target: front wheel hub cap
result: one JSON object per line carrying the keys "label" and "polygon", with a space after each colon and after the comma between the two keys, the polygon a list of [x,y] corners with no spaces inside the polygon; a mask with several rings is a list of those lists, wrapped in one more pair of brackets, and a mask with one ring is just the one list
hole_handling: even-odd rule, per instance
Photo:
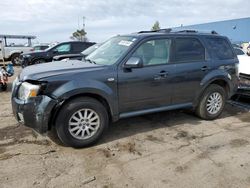
{"label": "front wheel hub cap", "polygon": [[84,140],[89,138],[96,134],[100,127],[100,118],[99,116],[94,110],[90,109],[81,109],[74,113],[70,118],[68,128],[69,131],[72,136],[77,139]]}

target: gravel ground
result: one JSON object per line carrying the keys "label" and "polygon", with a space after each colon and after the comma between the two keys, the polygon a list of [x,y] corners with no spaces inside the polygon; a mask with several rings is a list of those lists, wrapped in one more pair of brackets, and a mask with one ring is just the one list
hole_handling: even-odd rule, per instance
{"label": "gravel ground", "polygon": [[[62,146],[52,130],[46,137],[39,135],[30,129],[19,125],[14,118],[11,110],[10,97],[11,83],[8,92],[0,92],[0,187],[100,187],[186,187],[206,187],[210,188],[217,187],[233,188],[237,187],[250,188],[250,111],[228,104],[220,119],[213,121],[205,121],[201,120],[188,111],[172,111],[125,119],[111,125],[109,129],[101,141],[93,147],[82,149],[76,149]],[[20,68],[16,68],[16,72],[20,72]]]}

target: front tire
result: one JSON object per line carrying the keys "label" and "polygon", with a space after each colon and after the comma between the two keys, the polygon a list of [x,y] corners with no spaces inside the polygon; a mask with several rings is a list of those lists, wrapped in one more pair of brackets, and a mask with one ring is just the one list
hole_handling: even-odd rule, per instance
{"label": "front tire", "polygon": [[47,62],[43,59],[38,59],[34,60],[32,64],[34,64],[32,65],[44,63]]}
{"label": "front tire", "polygon": [[226,101],[227,95],[225,89],[218,85],[214,84],[213,84],[206,88],[202,96],[201,97],[199,104],[196,109],[196,114],[201,118],[207,120],[212,120],[218,118],[221,114],[224,108]]}
{"label": "front tire", "polygon": [[109,122],[108,114],[106,108],[98,101],[92,98],[88,97],[80,97],[82,98],[77,98],[65,104],[60,111],[57,117],[56,122],[56,129],[59,139],[66,145],[77,148],[80,148],[92,145],[98,141],[101,137],[103,133],[108,126]]}

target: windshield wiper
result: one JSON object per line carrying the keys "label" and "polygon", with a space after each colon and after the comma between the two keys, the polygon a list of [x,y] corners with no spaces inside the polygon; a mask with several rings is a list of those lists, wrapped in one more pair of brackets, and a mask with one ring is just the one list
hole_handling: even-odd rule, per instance
{"label": "windshield wiper", "polygon": [[87,61],[88,61],[93,64],[96,64],[96,62],[92,60],[88,59],[84,59]]}

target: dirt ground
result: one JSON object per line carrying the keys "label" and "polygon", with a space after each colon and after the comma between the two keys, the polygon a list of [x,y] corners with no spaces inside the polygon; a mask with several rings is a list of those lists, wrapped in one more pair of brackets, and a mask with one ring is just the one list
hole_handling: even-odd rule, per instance
{"label": "dirt ground", "polygon": [[139,187],[186,187],[206,187],[210,188],[217,187],[231,188],[240,187],[246,188],[250,186],[250,112],[246,110],[228,104],[220,119],[213,121],[205,121],[201,120],[188,111],[171,111],[121,120],[111,126],[101,141],[95,146],[83,149],[76,149],[62,146],[52,131],[46,136],[39,135],[28,128],[18,125],[12,114],[10,101],[11,83],[8,92],[0,92],[0,187],[98,187]]}

